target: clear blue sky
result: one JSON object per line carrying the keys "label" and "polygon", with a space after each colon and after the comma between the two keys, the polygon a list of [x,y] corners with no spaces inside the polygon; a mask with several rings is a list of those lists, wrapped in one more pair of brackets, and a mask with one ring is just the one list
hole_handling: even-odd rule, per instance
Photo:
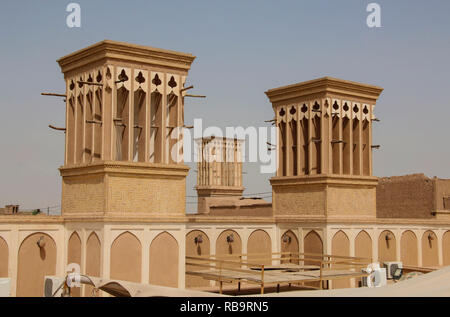
{"label": "clear blue sky", "polygon": [[[9,203],[18,203],[24,208],[41,208],[60,204],[61,181],[57,168],[63,163],[64,147],[64,134],[47,129],[48,124],[64,126],[64,105],[61,100],[39,96],[42,91],[64,92],[64,81],[55,59],[103,39],[123,41],[192,53],[197,56],[189,76],[189,83],[195,85],[196,92],[208,95],[207,100],[189,100],[186,106],[186,123],[191,124],[194,118],[203,118],[204,125],[229,126],[262,126],[264,120],[272,118],[273,112],[263,91],[282,85],[313,79],[326,75],[381,86],[385,89],[376,107],[376,114],[382,120],[374,127],[374,144],[381,144],[381,149],[374,152],[374,175],[387,176],[422,172],[429,176],[450,178],[450,62],[450,0],[415,1],[411,0],[377,1],[381,6],[382,28],[367,28],[366,23],[368,1],[353,0],[277,1],[108,1],[102,0],[78,1],[82,11],[82,27],[69,29],[66,25],[66,7],[71,1],[31,1],[2,1],[0,15],[0,110],[0,206]],[[244,182],[248,193],[270,191],[269,175],[260,175],[256,163],[245,166]],[[194,195],[195,174],[191,169],[187,184],[187,195]]]}

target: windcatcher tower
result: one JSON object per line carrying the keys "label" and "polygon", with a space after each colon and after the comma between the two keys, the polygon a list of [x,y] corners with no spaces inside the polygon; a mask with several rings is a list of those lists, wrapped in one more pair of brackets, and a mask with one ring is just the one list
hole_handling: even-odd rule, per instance
{"label": "windcatcher tower", "polygon": [[66,122],[65,161],[60,170],[63,179],[62,190],[62,215],[124,216],[136,214],[165,215],[185,215],[185,178],[189,169],[182,161],[182,128],[184,124],[184,86],[189,69],[195,57],[189,54],[106,40],[66,56],[58,60],[66,82]]}
{"label": "windcatcher tower", "polygon": [[198,195],[198,213],[208,213],[210,204],[224,203],[236,200],[240,198],[244,190],[242,183],[242,150],[243,140],[228,138],[207,137],[209,138],[196,139],[196,145],[198,153],[198,163],[197,184],[196,188]]}
{"label": "windcatcher tower", "polygon": [[377,120],[374,115],[374,108],[377,100],[383,89],[379,87],[327,77],[273,89],[265,92],[273,106],[278,134],[277,149],[277,158],[278,164],[276,176],[271,179],[273,190],[273,208],[275,216],[292,218],[305,216],[316,219],[334,219],[341,220],[345,218],[352,220],[374,219],[376,215],[376,192],[377,178],[372,175],[372,149],[377,146],[372,146],[372,122]]}

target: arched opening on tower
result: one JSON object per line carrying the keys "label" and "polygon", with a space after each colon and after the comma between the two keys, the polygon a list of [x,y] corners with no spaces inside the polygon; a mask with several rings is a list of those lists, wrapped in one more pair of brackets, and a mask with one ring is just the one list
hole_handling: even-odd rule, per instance
{"label": "arched opening on tower", "polygon": [[133,162],[145,162],[145,111],[145,105],[146,95],[145,91],[141,88],[140,88],[134,92],[134,101],[133,136]]}
{"label": "arched opening on tower", "polygon": [[[349,118],[343,118],[342,122],[343,128],[342,127],[343,133],[343,142],[344,140],[343,147],[343,174],[349,175],[350,173],[350,161],[352,146],[350,139],[350,122]],[[348,107],[346,103],[343,109],[345,110],[346,105],[348,109]]]}
{"label": "arched opening on tower", "polygon": [[85,124],[84,123],[84,96],[85,95],[81,94],[77,97],[76,118],[76,151],[75,149],[76,156],[76,160],[75,158],[76,163],[82,163],[83,161],[83,155],[84,131]]}
{"label": "arched opening on tower", "polygon": [[[332,173],[335,174],[340,174],[340,156],[341,142],[339,142],[342,138],[340,134],[340,118],[337,114],[332,117],[332,135],[331,140],[334,141],[339,141],[337,142],[333,142],[331,143],[332,151]],[[335,105],[339,108],[336,102]]]}
{"label": "arched opening on tower", "polygon": [[369,121],[364,121],[362,129],[363,149],[362,148],[363,154],[362,152],[363,162],[363,175],[368,177],[371,173],[370,168],[370,153],[371,149],[370,136],[370,125]]}
{"label": "arched opening on tower", "polygon": [[103,98],[103,88],[95,88],[95,94],[94,109],[93,118],[96,123],[93,124],[94,128],[94,141],[93,160],[102,160],[102,140],[103,136],[102,134],[103,104],[102,106]]}
{"label": "arched opening on tower", "polygon": [[151,92],[150,111],[150,130],[149,161],[153,163],[162,163],[162,104],[162,94],[157,91]]}
{"label": "arched opening on tower", "polygon": [[[293,118],[289,123],[290,131],[288,132],[292,135],[290,136],[291,144],[289,148],[290,153],[290,157],[292,158],[291,168],[291,172],[290,174],[294,176],[298,175],[298,157],[297,153],[298,153],[297,149],[298,145],[297,143],[298,141],[297,137],[298,137],[297,129],[298,129],[297,121]],[[291,115],[294,115],[296,112],[296,110],[293,106],[290,110]]]}
{"label": "arched opening on tower", "polygon": [[86,108],[85,106],[86,112],[85,122],[84,147],[84,161],[89,164],[92,160],[93,146],[93,135],[94,125],[90,123],[94,120],[93,102],[94,104],[93,97],[93,92],[88,88],[89,90],[86,95]]}
{"label": "arched opening on tower", "polygon": [[178,128],[179,124],[178,123],[178,97],[173,91],[167,95],[167,107],[166,111],[167,121],[166,137],[167,161],[171,164],[177,163],[178,157],[178,149],[173,147],[177,145],[178,140],[178,136],[180,132]]}
{"label": "arched opening on tower", "polygon": [[[299,148],[300,146],[300,174],[305,175],[309,175],[309,140],[310,136],[309,129],[309,120],[305,115],[301,121],[300,119],[300,124],[301,134]],[[308,107],[304,104],[300,110],[304,115],[308,112]]]}
{"label": "arched opening on tower", "polygon": [[68,99],[68,104],[67,127],[66,131],[67,145],[67,164],[71,164],[75,163],[75,156],[74,158],[75,152],[75,99],[73,96]]}
{"label": "arched opening on tower", "polygon": [[128,161],[128,147],[129,123],[129,91],[123,86],[117,90],[117,98],[115,118],[114,117],[115,125],[115,159],[119,161]]}
{"label": "arched opening on tower", "polygon": [[[361,128],[360,124],[360,120],[356,117],[354,118],[353,119],[352,124],[353,132],[352,130],[353,142],[352,154],[353,160],[353,175],[361,175],[361,171],[360,167],[361,159],[360,155],[361,155],[360,149],[361,143],[360,136],[361,138],[360,128]],[[353,112],[357,114],[358,116],[359,108],[356,104],[353,108]]]}

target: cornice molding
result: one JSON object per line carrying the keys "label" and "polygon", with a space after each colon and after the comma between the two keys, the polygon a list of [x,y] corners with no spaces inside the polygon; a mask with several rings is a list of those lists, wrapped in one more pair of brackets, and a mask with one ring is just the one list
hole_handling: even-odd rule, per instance
{"label": "cornice molding", "polygon": [[105,40],[74,52],[59,59],[57,61],[60,66],[63,73],[66,73],[75,69],[83,67],[87,65],[99,62],[118,61],[134,62],[141,65],[156,66],[161,66],[184,71],[188,71],[192,63],[196,57],[191,54],[168,50],[146,46],[108,40]]}
{"label": "cornice molding", "polygon": [[335,94],[345,96],[347,99],[352,97],[359,98],[368,99],[375,103],[383,90],[383,88],[376,86],[350,81],[329,77],[325,77],[317,79],[267,90],[265,93],[272,103],[281,102],[300,97],[306,97],[319,94]]}
{"label": "cornice molding", "polygon": [[85,164],[73,166],[63,166],[59,168],[60,173],[62,177],[71,176],[80,176],[100,174],[131,174],[152,175],[156,175],[180,177],[186,177],[190,168],[183,164],[172,164],[146,163],[127,162],[117,161],[102,161],[97,163]]}
{"label": "cornice molding", "polygon": [[345,175],[308,175],[304,176],[294,176],[274,177],[270,179],[271,186],[283,186],[306,185],[311,185],[315,184],[320,185],[332,185],[359,186],[363,185],[370,186],[377,186],[378,182],[378,178],[374,176],[367,176]]}

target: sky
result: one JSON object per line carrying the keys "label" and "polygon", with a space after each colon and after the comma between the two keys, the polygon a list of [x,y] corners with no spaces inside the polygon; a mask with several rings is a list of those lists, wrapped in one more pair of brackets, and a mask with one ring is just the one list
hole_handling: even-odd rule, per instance
{"label": "sky", "polygon": [[[382,145],[379,150],[374,150],[374,175],[382,177],[424,172],[429,177],[450,178],[450,18],[450,0],[417,1],[413,0],[377,1],[381,9],[381,28],[369,28],[366,23],[368,1],[359,0],[271,1],[260,0],[126,1],[105,0],[75,1],[2,1],[0,17],[0,206],[11,203],[20,204],[22,209],[50,208],[58,212],[61,196],[61,180],[58,169],[64,160],[64,133],[48,129],[48,125],[65,126],[65,106],[60,99],[40,96],[41,92],[64,92],[65,84],[56,59],[104,39],[115,40],[191,53],[197,57],[189,71],[188,84],[195,85],[195,93],[207,95],[207,99],[188,99],[185,105],[185,123],[190,126],[195,118],[203,118],[203,126],[230,126],[255,127],[266,126],[263,121],[273,118],[273,111],[264,91],[272,88],[326,76],[376,85],[385,88],[374,111],[381,121],[373,127],[373,143]],[[274,175],[260,174],[258,162],[244,165],[245,195],[272,191],[268,180]],[[66,24],[66,7],[71,2],[77,2],[81,8],[81,28],[69,28]],[[189,163],[191,168],[187,181],[187,211],[196,211],[195,186],[196,181],[195,166]]]}

